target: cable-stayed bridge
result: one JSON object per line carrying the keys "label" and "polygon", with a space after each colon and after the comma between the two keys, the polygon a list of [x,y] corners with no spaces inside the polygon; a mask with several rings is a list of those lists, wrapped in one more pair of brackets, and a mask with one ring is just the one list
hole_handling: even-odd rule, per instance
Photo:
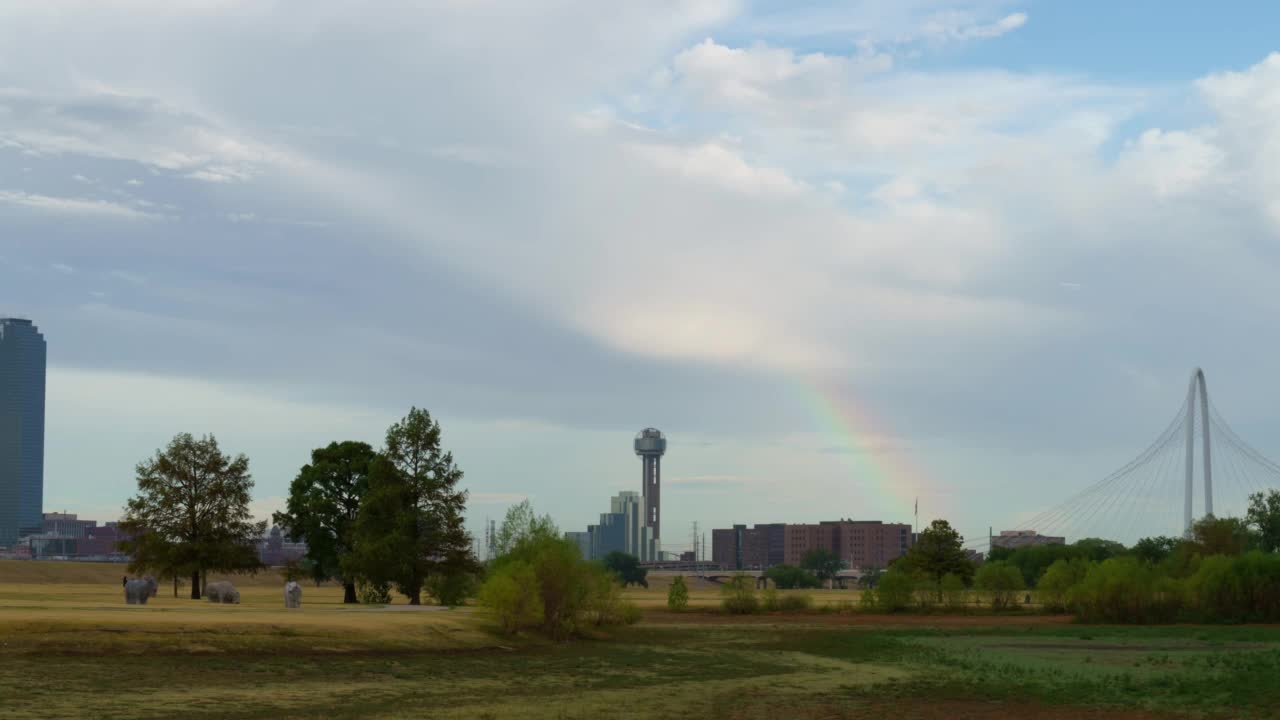
{"label": "cable-stayed bridge", "polygon": [[[1069,543],[1089,536],[1130,542],[1142,536],[1178,536],[1187,533],[1193,521],[1208,515],[1244,517],[1250,494],[1280,487],[1280,467],[1250,446],[1232,430],[1209,398],[1204,372],[1198,367],[1192,374],[1186,397],[1168,426],[1145,451],[1107,477],[1011,529],[1032,530],[1043,536],[1064,536]],[[985,551],[988,537],[966,537],[966,547]]]}

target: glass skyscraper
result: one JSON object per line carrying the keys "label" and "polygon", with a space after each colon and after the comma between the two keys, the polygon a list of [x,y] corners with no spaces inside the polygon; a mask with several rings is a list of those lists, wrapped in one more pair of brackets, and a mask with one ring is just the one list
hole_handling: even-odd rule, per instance
{"label": "glass skyscraper", "polygon": [[46,342],[31,320],[0,318],[0,546],[12,546],[21,535],[39,531],[42,521],[46,369]]}

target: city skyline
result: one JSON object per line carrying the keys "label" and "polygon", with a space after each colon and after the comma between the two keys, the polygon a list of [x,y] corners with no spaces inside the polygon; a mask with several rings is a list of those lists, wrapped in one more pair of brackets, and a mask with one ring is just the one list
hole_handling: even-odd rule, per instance
{"label": "city skyline", "polygon": [[133,467],[179,432],[214,433],[225,448],[251,457],[258,517],[276,510],[311,449],[346,438],[375,444],[411,404],[430,409],[465,475],[472,531],[526,497],[568,531],[596,522],[606,497],[635,485],[634,432],[658,426],[672,438],[662,469],[663,547],[688,546],[686,527],[818,522],[837,516],[907,523],[918,496],[922,521],[945,516],[969,538],[1015,527],[1128,462],[1165,426],[1183,396],[1190,367],[1206,368],[1217,407],[1262,455],[1280,457],[1271,333],[1280,226],[1276,182],[1280,48],[1269,34],[1280,8],[1258,7],[1247,23],[1199,3],[1165,3],[1157,13],[1103,2],[662,0],[603,4],[570,0],[532,16],[495,4],[428,3],[365,13],[345,3],[11,2],[0,15],[0,315],[30,316],[57,345],[48,370],[45,506],[109,521],[135,489]]}

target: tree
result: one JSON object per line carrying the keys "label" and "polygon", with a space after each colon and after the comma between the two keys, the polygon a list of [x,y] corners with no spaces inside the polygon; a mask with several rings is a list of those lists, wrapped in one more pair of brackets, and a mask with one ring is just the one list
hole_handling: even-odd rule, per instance
{"label": "tree", "polygon": [[1191,540],[1198,552],[1205,557],[1216,555],[1241,555],[1254,544],[1254,537],[1248,525],[1238,518],[1217,518],[1208,516],[1192,524]]}
{"label": "tree", "polygon": [[827,582],[833,580],[843,568],[843,564],[837,556],[829,550],[824,548],[809,550],[802,559],[800,567],[810,571],[822,582]]}
{"label": "tree", "polygon": [[250,495],[254,484],[249,473],[249,459],[242,454],[233,458],[222,453],[212,434],[198,439],[185,432],[174,437],[167,447],[136,466],[138,494],[127,502],[121,530],[132,538],[121,543],[121,549],[132,556],[131,572],[157,571],[163,576],[175,576],[181,572],[191,574],[191,599],[201,599],[201,578],[206,571],[225,572],[251,571],[260,568],[256,545],[265,530],[266,522],[253,523],[249,509]]}
{"label": "tree", "polygon": [[559,535],[558,529],[549,515],[538,517],[534,511],[529,500],[525,499],[519,503],[508,508],[502,524],[496,529],[495,544],[495,557],[509,554],[521,540],[543,533],[553,536]]}
{"label": "tree", "polygon": [[370,464],[368,476],[369,487],[361,502],[354,530],[354,546],[344,566],[344,575],[367,579],[370,583],[390,582],[414,605],[420,605],[422,591],[429,575],[473,572],[475,563],[463,516],[468,492],[456,488],[464,473],[454,464],[452,455],[441,448],[441,429],[426,410],[412,408],[406,417],[388,428],[384,451]]}
{"label": "tree", "polygon": [[273,514],[274,523],[287,529],[290,536],[307,544],[312,579],[341,577],[344,587],[344,603],[358,603],[355,578],[343,576],[342,565],[354,546],[354,532],[361,501],[368,489],[370,467],[378,455],[371,446],[362,442],[347,441],[312,450],[310,463],[303,466],[291,484],[286,510]]}
{"label": "tree", "polygon": [[1275,552],[1280,551],[1280,490],[1271,490],[1266,493],[1255,493],[1250,496],[1250,502],[1246,516],[1246,520],[1250,527],[1256,532],[1260,549],[1266,552]]}
{"label": "tree", "polygon": [[1018,568],[1003,561],[988,561],[977,569],[974,579],[975,585],[981,590],[989,594],[993,609],[1000,610],[1010,608],[1014,603],[1018,592],[1025,589],[1026,585],[1022,573]]}
{"label": "tree", "polygon": [[647,574],[647,569],[640,567],[638,557],[619,551],[612,551],[604,557],[603,564],[606,569],[614,573],[625,587],[635,584],[648,589]]}
{"label": "tree", "polygon": [[1127,548],[1121,543],[1100,538],[1082,538],[1072,545],[1077,551],[1076,556],[1082,557],[1088,560],[1099,563],[1111,558],[1122,556],[1127,552]]}
{"label": "tree", "polygon": [[1133,554],[1145,563],[1153,565],[1160,564],[1170,557],[1178,547],[1181,541],[1177,538],[1162,536],[1141,538],[1133,547]]}
{"label": "tree", "polygon": [[1039,581],[1037,588],[1040,594],[1041,601],[1049,610],[1062,611],[1066,609],[1067,598],[1072,588],[1083,581],[1092,565],[1091,561],[1081,558],[1069,559],[1060,559],[1050,566]]}
{"label": "tree", "polygon": [[813,574],[799,567],[785,564],[771,566],[764,574],[764,577],[773,582],[780,589],[816,588],[821,586],[821,581]]}
{"label": "tree", "polygon": [[936,519],[920,535],[917,541],[902,559],[906,565],[925,575],[937,589],[937,600],[942,603],[941,579],[949,573],[957,575],[967,584],[973,577],[975,569],[963,550],[963,538],[946,520]]}
{"label": "tree", "polygon": [[667,604],[669,610],[676,611],[680,611],[686,609],[688,605],[688,590],[687,585],[683,576],[677,576],[673,578],[669,588]]}

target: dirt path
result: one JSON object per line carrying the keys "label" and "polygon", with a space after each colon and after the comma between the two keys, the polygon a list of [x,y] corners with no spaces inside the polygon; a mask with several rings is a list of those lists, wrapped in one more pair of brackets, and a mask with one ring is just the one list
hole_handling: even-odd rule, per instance
{"label": "dirt path", "polygon": [[[1055,706],[1032,703],[1016,703],[992,701],[933,701],[925,699],[897,699],[852,707],[817,707],[805,710],[802,717],[836,720],[883,720],[888,717],[897,720],[989,720],[993,718],[1023,718],[1041,720],[1165,720],[1176,716],[1149,713],[1145,711],[1120,709]],[[735,720],[744,720],[755,716],[746,714],[729,716]]]}
{"label": "dirt path", "polygon": [[1069,616],[1047,615],[913,615],[847,614],[775,613],[752,615],[731,615],[714,612],[687,612],[679,613],[661,610],[645,611],[645,622],[656,624],[742,625],[772,625],[783,624],[837,626],[894,627],[1015,627],[1061,625],[1071,623],[1073,618]]}

